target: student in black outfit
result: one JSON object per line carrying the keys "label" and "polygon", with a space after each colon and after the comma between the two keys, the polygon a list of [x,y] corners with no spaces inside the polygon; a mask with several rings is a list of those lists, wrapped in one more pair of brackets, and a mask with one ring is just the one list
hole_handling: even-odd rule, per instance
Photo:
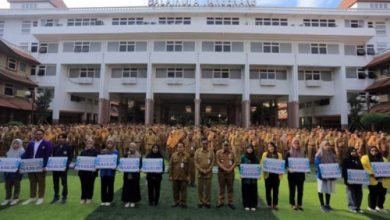
{"label": "student in black outfit", "polygon": [[[242,189],[241,187],[242,193],[242,198],[244,209],[247,211],[251,210],[252,211],[256,211],[256,209],[258,202],[258,194],[257,179],[254,179],[242,178]],[[241,160],[241,164],[259,164],[259,159],[255,154],[253,145],[248,145],[246,149],[246,153],[242,156]]]}
{"label": "student in black outfit", "polygon": [[[165,170],[164,161],[163,164],[163,172],[161,173],[147,173],[146,177],[147,179],[148,187],[149,205],[152,206],[157,206],[159,202],[160,194],[160,189],[162,178],[162,176]],[[153,145],[151,152],[145,157],[148,158],[158,159],[162,159],[164,160],[163,156],[160,151],[159,145]]]}
{"label": "student in black outfit", "polygon": [[[291,206],[294,210],[298,210],[303,211],[302,204],[302,200],[304,188],[305,174],[306,173],[303,173],[293,172],[289,170],[289,166],[288,159],[291,158],[303,158],[305,157],[305,153],[303,149],[301,148],[300,143],[298,138],[294,138],[292,141],[292,145],[289,151],[288,150],[285,157],[286,169],[288,170],[288,174],[289,196],[289,202]],[[297,204],[295,200],[295,195],[297,191]]]}
{"label": "student in black outfit", "polygon": [[[138,203],[141,199],[140,188],[140,173],[139,171],[137,172],[125,172],[123,176],[123,180],[122,195],[121,200],[125,203],[124,207],[126,208],[131,207],[131,208],[135,208],[137,201]],[[134,142],[130,143],[130,144],[128,152],[123,156],[126,158],[139,158],[140,160],[140,168],[142,161],[141,154],[139,153],[137,145]]]}
{"label": "student in black outfit", "polygon": [[[113,200],[114,194],[114,186],[116,170],[114,169],[100,169],[101,183],[101,202],[102,200],[101,206],[110,206]],[[113,139],[109,138],[106,142],[106,148],[101,151],[102,156],[103,155],[117,155],[117,159],[119,162],[119,151],[115,149],[114,143]]]}
{"label": "student in black outfit", "polygon": [[72,147],[66,143],[67,135],[65,134],[61,134],[59,135],[58,136],[58,144],[53,148],[53,152],[52,156],[55,157],[66,157],[68,158],[67,163],[67,167],[65,171],[53,171],[52,176],[53,176],[54,196],[53,200],[52,200],[51,204],[53,204],[59,201],[60,197],[59,192],[59,183],[61,179],[62,191],[62,196],[61,203],[66,203],[68,193],[67,180],[67,172],[70,164],[73,158],[73,147]]}
{"label": "student in black outfit", "polygon": [[[78,173],[80,179],[81,185],[81,199],[80,203],[83,204],[90,204],[93,197],[95,179],[96,179],[98,172],[97,170],[93,171],[86,171],[80,170]],[[96,157],[99,153],[95,148],[94,144],[94,140],[92,138],[88,138],[86,142],[86,146],[84,150],[80,153],[80,156]]]}
{"label": "student in black outfit", "polygon": [[342,168],[342,172],[344,180],[344,182],[347,188],[348,203],[348,207],[351,212],[358,213],[363,213],[363,212],[360,208],[362,201],[363,194],[362,191],[362,185],[360,184],[350,184],[348,183],[348,179],[347,170],[350,169],[359,170],[363,170],[363,167],[358,154],[357,150],[354,148],[349,148],[348,150],[348,154],[344,160],[343,159]]}

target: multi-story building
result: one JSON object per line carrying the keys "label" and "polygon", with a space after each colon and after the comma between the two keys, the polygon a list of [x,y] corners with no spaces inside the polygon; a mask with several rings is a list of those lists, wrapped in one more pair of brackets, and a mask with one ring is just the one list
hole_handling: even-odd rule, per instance
{"label": "multi-story building", "polygon": [[303,125],[321,125],[327,127],[347,127],[349,108],[347,102],[349,94],[361,92],[373,82],[373,74],[365,67],[376,53],[386,50],[390,44],[390,2],[381,0],[375,1],[345,1],[339,6],[344,8],[277,8],[257,7],[253,4],[229,3],[230,1],[180,1],[170,4],[165,1],[150,1],[150,7],[80,8],[68,8],[59,0],[8,0],[11,4],[10,9],[0,10],[0,36],[32,53],[41,63],[29,77],[40,86],[54,89],[54,100],[52,104],[52,114],[54,122],[78,118],[83,121],[105,123],[110,119],[110,102],[115,102],[120,122],[126,122],[129,108],[134,112],[144,112],[144,123],[171,123],[183,121],[197,125],[204,121],[217,120],[244,126],[263,122],[251,120],[251,115],[260,111],[267,112],[266,118],[271,125],[283,125],[283,121],[278,120],[278,114],[288,113],[287,123],[291,128]]}

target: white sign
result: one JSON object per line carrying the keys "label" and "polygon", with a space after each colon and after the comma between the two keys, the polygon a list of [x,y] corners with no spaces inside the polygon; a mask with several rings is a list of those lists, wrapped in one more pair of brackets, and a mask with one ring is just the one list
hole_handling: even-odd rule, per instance
{"label": "white sign", "polygon": [[266,172],[278,174],[284,174],[285,170],[285,161],[283,160],[276,159],[266,158],[263,163],[263,171]]}
{"label": "white sign", "polygon": [[117,161],[118,157],[116,154],[112,154],[108,155],[98,155],[96,159],[96,168],[99,169],[116,169],[117,165]]}
{"label": "white sign", "polygon": [[91,171],[95,171],[96,169],[96,157],[80,156],[78,156],[76,160],[76,163],[75,170]]}
{"label": "white sign", "polygon": [[310,167],[310,162],[308,158],[288,158],[288,167],[290,171],[300,173],[309,173],[311,172]]}
{"label": "white sign", "polygon": [[20,171],[23,173],[33,173],[42,172],[43,170],[43,158],[39,158],[37,159],[22,159],[20,163]]}
{"label": "white sign", "polygon": [[372,168],[374,173],[375,177],[390,177],[390,162],[372,162],[371,165]]}
{"label": "white sign", "polygon": [[140,170],[140,158],[121,158],[118,166],[118,170],[122,172],[139,172]]}
{"label": "white sign", "polygon": [[21,159],[19,158],[0,158],[0,172],[4,172],[15,173],[19,168],[20,163]]}
{"label": "white sign", "polygon": [[363,170],[348,169],[347,172],[347,182],[350,184],[358,184],[369,185],[369,174],[367,171]]}
{"label": "white sign", "polygon": [[241,178],[255,179],[259,179],[261,174],[261,169],[260,164],[240,164],[240,174]]}
{"label": "white sign", "polygon": [[321,164],[319,165],[322,178],[325,179],[332,179],[341,178],[341,172],[340,167],[338,163],[331,163],[327,164]]}
{"label": "white sign", "polygon": [[65,171],[67,167],[67,165],[68,157],[49,157],[48,162],[46,168],[49,171]]}
{"label": "white sign", "polygon": [[163,160],[161,157],[160,159],[144,158],[142,161],[142,172],[147,173],[162,173],[163,171]]}

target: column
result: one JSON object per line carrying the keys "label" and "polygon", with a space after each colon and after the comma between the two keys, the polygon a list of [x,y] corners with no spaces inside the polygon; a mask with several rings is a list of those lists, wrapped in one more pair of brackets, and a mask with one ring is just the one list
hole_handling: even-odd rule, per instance
{"label": "column", "polygon": [[[56,81],[54,91],[54,97],[52,103],[52,120],[53,124],[55,124],[59,123],[60,115],[61,103],[63,103],[65,98],[70,98],[67,94],[66,96],[63,90],[63,82],[66,81],[67,76],[63,71],[62,65],[58,62],[56,65]],[[32,91],[35,92],[35,91],[36,90]]]}
{"label": "column", "polygon": [[298,66],[296,63],[296,59],[295,61],[295,65],[291,68],[292,70],[289,78],[290,82],[290,91],[287,109],[288,109],[288,126],[291,128],[298,128],[299,126],[299,91],[298,70]]}
{"label": "column", "polygon": [[197,61],[195,69],[195,99],[194,101],[195,105],[194,112],[194,125],[199,127],[201,118],[200,115],[201,114],[200,107],[201,102],[200,95],[201,68],[199,61],[199,51],[197,54]]}
{"label": "column", "polygon": [[[153,99],[152,82],[152,77],[153,72],[151,60],[151,52],[149,52],[149,57],[147,66],[147,70],[146,89],[145,110],[145,125],[148,125],[153,124],[154,121],[153,116],[154,115],[153,111],[154,103]],[[152,47],[151,42],[149,42],[149,44],[148,48]]]}
{"label": "column", "polygon": [[241,118],[242,120],[241,114],[242,104],[240,100],[236,100],[235,107],[235,123],[237,126],[241,126]]}
{"label": "column", "polygon": [[122,95],[121,95],[119,104],[118,109],[118,122],[121,123],[127,123],[128,121],[128,98],[127,98]]}
{"label": "column", "polygon": [[244,68],[244,88],[242,102],[242,127],[245,128],[249,128],[250,126],[251,115],[250,114],[250,67],[248,57],[248,53],[246,53],[246,62]]}
{"label": "column", "polygon": [[99,90],[99,102],[98,107],[99,105],[98,112],[98,123],[100,124],[104,124],[109,122],[110,116],[110,104],[108,90],[108,86],[106,81],[107,77],[107,71],[106,66],[103,62],[101,65],[100,83]]}
{"label": "column", "polygon": [[348,102],[346,85],[347,81],[346,76],[346,68],[345,66],[341,66],[335,73],[335,93],[334,100],[335,102],[330,104],[335,105],[336,105],[336,107],[340,115],[341,127],[341,128],[345,129],[348,128],[348,116],[349,112],[348,107]]}

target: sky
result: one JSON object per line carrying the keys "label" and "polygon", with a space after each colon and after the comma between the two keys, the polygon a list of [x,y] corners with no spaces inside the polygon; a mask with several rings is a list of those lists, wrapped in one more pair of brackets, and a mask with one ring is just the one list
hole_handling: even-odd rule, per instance
{"label": "sky", "polygon": [[[337,7],[341,0],[257,0],[257,4],[260,6],[268,6],[289,7],[314,7],[333,8]],[[69,7],[107,7],[114,6],[112,7],[119,6],[140,6],[147,5],[148,0],[64,0],[65,4]],[[9,3],[5,0],[0,0],[0,8],[9,8]]]}

